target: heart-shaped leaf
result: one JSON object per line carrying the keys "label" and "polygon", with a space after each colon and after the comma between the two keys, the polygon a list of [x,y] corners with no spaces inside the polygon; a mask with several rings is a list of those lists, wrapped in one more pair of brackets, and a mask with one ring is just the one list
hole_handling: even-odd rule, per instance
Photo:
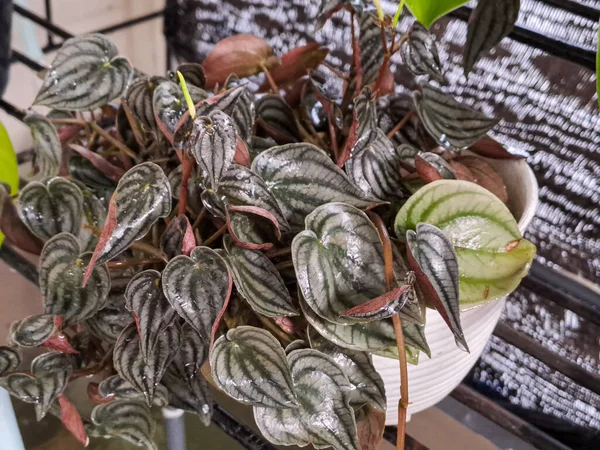
{"label": "heart-shaped leaf", "polygon": [[258,328],[247,326],[242,326],[230,330],[216,341],[210,353],[210,362],[212,376],[217,386],[240,403],[281,408],[293,408],[297,406],[296,395],[294,391],[291,372],[283,349],[280,344],[268,331]]}
{"label": "heart-shaped leaf", "polygon": [[432,225],[425,223],[418,223],[415,231],[411,230],[406,231],[407,248],[409,264],[416,274],[417,280],[430,302],[432,302],[453,333],[458,345],[468,351],[468,347],[461,327],[459,305],[459,273],[457,257],[452,244],[441,230]]}
{"label": "heart-shaped leaf", "polygon": [[236,74],[239,78],[243,78],[260,73],[265,66],[268,70],[278,63],[278,58],[273,55],[273,48],[264,40],[251,34],[239,34],[220,40],[208,55],[202,64],[206,77],[206,88],[213,88],[216,84],[223,85],[231,74]]}
{"label": "heart-shaped leaf", "polygon": [[317,448],[332,447],[337,450],[359,450],[354,412],[348,403],[352,387],[341,368],[328,356],[313,349],[301,349],[292,352],[287,356],[294,380],[294,386],[300,406],[295,409],[284,409],[258,406],[254,406],[254,416],[259,429],[267,439],[277,445],[293,445],[304,446],[312,443]]}
{"label": "heart-shaped leaf", "polygon": [[477,3],[476,7],[472,12],[468,22],[467,39],[464,48],[463,65],[465,74],[469,73],[477,61],[480,57],[499,43],[502,39],[508,35],[513,28],[517,20],[520,7],[520,0],[482,0]]}
{"label": "heart-shaped leaf", "polygon": [[124,100],[131,110],[131,111],[142,127],[143,131],[150,132],[156,128],[156,123],[153,106],[153,98],[154,92],[158,85],[166,80],[161,77],[141,77],[131,82],[124,96]]}
{"label": "heart-shaped leaf", "polygon": [[302,140],[302,136],[299,130],[295,115],[290,107],[280,95],[265,95],[257,102],[256,107],[257,123],[263,131],[277,142],[283,144],[297,142]]}
{"label": "heart-shaped leaf", "polygon": [[414,100],[416,109],[423,124],[431,136],[442,146],[459,149],[466,148],[475,143],[499,122],[499,120],[488,117],[466,105],[457,101],[451,96],[428,84],[422,84],[422,93],[414,92]]}
{"label": "heart-shaped leaf", "polygon": [[[244,142],[249,143],[252,136],[256,114],[255,107],[255,96],[248,88],[244,89],[236,103],[231,116],[235,123],[238,135]],[[236,75],[231,75],[227,80],[225,86],[226,89],[234,88],[242,85],[239,79]]]}
{"label": "heart-shaped leaf", "polygon": [[208,356],[208,349],[195,330],[186,324],[182,330],[182,347],[167,369],[162,381],[169,391],[169,405],[198,415],[205,426],[209,426],[213,410],[212,397],[208,383],[201,372],[201,368]]}
{"label": "heart-shaped leaf", "polygon": [[297,316],[299,311],[292,305],[292,300],[281,276],[269,258],[259,251],[246,249],[236,244],[226,237],[224,241],[224,247],[227,253],[227,260],[230,265],[233,277],[237,290],[248,302],[254,311],[267,317]]}
{"label": "heart-shaped leaf", "polygon": [[124,305],[118,307],[108,306],[99,311],[85,322],[87,328],[95,337],[112,343],[116,342],[117,338],[123,330],[131,321],[131,313],[125,309]]}
{"label": "heart-shaped leaf", "polygon": [[215,251],[207,247],[197,247],[191,252],[189,257],[184,255],[178,256],[169,261],[162,274],[162,283],[165,296],[177,313],[199,333],[205,343],[212,342],[222,314],[226,307],[232,288],[232,278],[226,263]]}
{"label": "heart-shaped leaf", "polygon": [[167,227],[161,238],[161,250],[170,258],[183,254],[188,255],[195,246],[196,244],[195,238],[190,221],[185,215],[180,215],[172,220]]}
{"label": "heart-shaped leaf", "polygon": [[89,436],[106,437],[117,437],[132,443],[137,446],[142,446],[149,450],[158,450],[152,438],[154,433],[155,424],[150,411],[146,405],[142,402],[130,400],[117,400],[112,402],[96,406],[92,411],[91,418],[94,426],[86,426],[86,430]]}
{"label": "heart-shaped leaf", "polygon": [[37,420],[40,421],[46,414],[51,405],[63,392],[66,386],[72,370],[72,365],[70,356],[62,353],[54,352],[49,352],[38,356],[31,362],[31,374],[17,373],[13,373],[0,379],[0,387],[4,388],[12,395],[27,403],[34,403]]}
{"label": "heart-shaped leaf", "polygon": [[188,144],[196,160],[205,179],[205,184],[208,188],[217,189],[220,181],[232,163],[236,150],[236,143],[237,135],[235,125],[232,119],[222,111],[214,110],[206,116],[200,116],[195,119],[193,128]]}
{"label": "heart-shaped leaf", "polygon": [[129,382],[144,396],[147,405],[151,406],[158,385],[168,365],[175,356],[181,345],[180,327],[174,324],[166,328],[158,337],[154,349],[145,360],[142,354],[140,338],[134,322],[124,329],[118,338],[114,350],[114,366],[121,377]]}
{"label": "heart-shaped leaf", "polygon": [[458,258],[459,270],[461,305],[471,307],[479,303],[503,297],[514,290],[528,271],[535,252],[535,246],[522,237],[515,219],[505,205],[494,195],[487,190],[475,184],[465,181],[441,180],[426,185],[410,198],[398,213],[394,226],[397,236],[404,236],[408,229],[414,230],[419,222],[429,223],[441,229],[452,242]]}
{"label": "heart-shaped leaf", "polygon": [[[296,235],[292,243],[292,258],[298,282],[306,302],[317,314],[329,321],[342,324],[356,323],[361,320],[350,317],[342,317],[348,310],[367,301],[378,297],[386,292],[385,269],[382,244],[376,228],[363,212],[352,206],[340,203],[331,203],[316,208],[306,219],[306,230]],[[360,258],[356,254],[356,249],[360,249]]]}
{"label": "heart-shaped leaf", "polygon": [[164,295],[161,283],[161,273],[155,270],[145,270],[132,278],[127,287],[125,292],[126,304],[126,308],[133,313],[140,338],[140,348],[142,355],[145,360],[149,359],[152,353],[161,333],[172,324],[176,314]]}
{"label": "heart-shaped leaf", "polygon": [[[40,287],[44,300],[46,314],[55,314],[63,317],[66,326],[90,317],[105,306],[110,288],[110,275],[108,269],[103,265],[99,265],[89,271],[90,265],[91,252],[80,254],[80,248],[78,240],[72,235],[68,233],[60,233],[48,241],[45,245],[40,256]],[[82,282],[85,271],[89,272],[90,282],[84,287]]]}
{"label": "heart-shaped leaf", "polygon": [[132,243],[146,235],[154,223],[160,218],[168,216],[171,210],[171,194],[170,185],[166,176],[160,166],[150,162],[146,162],[135,166],[122,177],[111,199],[105,225],[97,245],[91,262],[86,273],[85,280],[88,278],[94,265],[103,263],[115,257],[129,247]]}
{"label": "heart-shaped leaf", "polygon": [[49,119],[39,114],[34,113],[28,115],[23,119],[25,124],[29,126],[31,132],[35,157],[35,164],[39,170],[40,176],[45,177],[54,176],[58,175],[62,157],[62,146],[56,128]]}
{"label": "heart-shaped leaf", "polygon": [[10,340],[18,345],[28,347],[36,347],[41,345],[57,332],[62,324],[63,320],[58,316],[51,314],[44,314],[30,316],[18,321],[11,326]]}
{"label": "heart-shaped leaf", "polygon": [[443,73],[443,68],[439,57],[437,45],[435,41],[435,36],[418,22],[414,22],[407,34],[407,39],[402,48],[403,61],[411,72],[415,75],[427,75],[444,84],[445,80]]}
{"label": "heart-shaped leaf", "polygon": [[428,0],[406,0],[406,5],[418,21],[428,28],[439,18],[451,11],[468,2],[468,0],[437,0],[433,2]]}
{"label": "heart-shaped leaf", "polygon": [[[272,79],[278,87],[291,83],[304,76],[310,71],[316,69],[325,59],[330,50],[321,47],[319,43],[313,42],[308,44],[291,49],[281,57],[281,64],[275,67],[270,73]],[[266,91],[270,85],[265,81],[260,88],[261,91]]]}
{"label": "heart-shaped leaf", "polygon": [[332,201],[340,201],[359,208],[368,209],[382,202],[366,196],[352,184],[343,171],[333,163],[326,153],[313,145],[301,143],[274,147],[261,153],[253,160],[252,168],[266,183],[270,191],[277,200],[285,217],[294,229],[300,228],[303,224],[304,218],[316,208]]}
{"label": "heart-shaped leaf", "polygon": [[322,0],[320,3],[319,10],[317,16],[316,32],[323,27],[323,26],[332,14],[341,9],[351,10],[357,12],[361,12],[365,10],[374,10],[374,4],[365,0]]}
{"label": "heart-shaped leaf", "polygon": [[63,177],[56,177],[48,180],[44,183],[40,182],[30,182],[21,192],[19,196],[18,211],[21,218],[33,234],[46,241],[61,232],[67,232],[77,236],[81,227],[83,208],[83,199],[81,191],[77,185]]}
{"label": "heart-shaped leaf", "polygon": [[11,372],[14,372],[19,366],[22,360],[22,356],[20,352],[17,348],[6,346],[0,346],[0,376],[3,376]]}
{"label": "heart-shaped leaf", "polygon": [[91,34],[69,39],[64,42],[55,57],[46,73],[43,84],[33,104],[43,105],[61,110],[78,111],[89,111],[101,106],[122,95],[125,91],[133,73],[132,67],[127,59],[119,56],[116,46],[103,35],[99,34]]}
{"label": "heart-shaped leaf", "polygon": [[197,63],[186,63],[180,64],[177,68],[177,72],[181,73],[187,83],[192,85],[204,89],[206,82],[206,77],[202,65]]}
{"label": "heart-shaped leaf", "polygon": [[330,342],[313,331],[309,335],[311,347],[331,357],[346,376],[353,387],[350,398],[350,405],[359,408],[368,403],[378,410],[385,412],[386,406],[386,398],[383,380],[373,365],[371,354],[364,352],[352,351],[340,347]]}
{"label": "heart-shaped leaf", "polygon": [[473,178],[472,181],[488,190],[498,197],[505,205],[508,201],[508,194],[506,186],[502,178],[498,173],[491,165],[481,158],[469,156],[465,156],[456,159],[457,163],[461,164],[468,169]]}
{"label": "heart-shaped leaf", "polygon": [[362,72],[362,85],[368,85],[376,81],[383,63],[385,52],[383,46],[381,26],[378,23],[377,16],[369,12],[358,13],[359,28],[360,32],[359,39],[360,57]]}
{"label": "heart-shaped leaf", "polygon": [[15,247],[30,253],[38,255],[43,247],[43,242],[36,236],[32,233],[19,216],[17,209],[13,200],[1,182],[0,185],[0,247],[4,237],[6,241]]}
{"label": "heart-shaped leaf", "polygon": [[360,94],[356,96],[354,100],[353,120],[346,143],[341,156],[337,162],[339,167],[343,167],[350,156],[352,149],[356,145],[358,140],[367,140],[370,136],[370,131],[376,130],[378,126],[377,111],[377,107],[372,90],[368,85],[362,89]]}
{"label": "heart-shaped leaf", "polygon": [[[97,387],[98,394],[103,398],[108,400],[117,399],[124,399],[145,401],[144,395],[137,390],[130,382],[122,378],[118,375],[113,375],[103,380]],[[156,388],[153,401],[154,405],[162,407],[167,406],[169,402],[169,395],[167,389],[160,383]]]}

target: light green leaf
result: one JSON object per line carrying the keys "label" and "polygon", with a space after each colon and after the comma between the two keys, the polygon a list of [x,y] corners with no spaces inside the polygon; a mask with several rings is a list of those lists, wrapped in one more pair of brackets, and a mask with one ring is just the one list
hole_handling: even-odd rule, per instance
{"label": "light green leaf", "polygon": [[469,2],[466,0],[406,0],[406,4],[407,6],[418,21],[428,28],[439,18],[451,11]]}
{"label": "light green leaf", "polygon": [[394,226],[397,236],[403,237],[407,230],[415,230],[418,222],[430,223],[441,229],[452,242],[458,259],[459,271],[459,288],[461,307],[470,307],[483,302],[503,297],[514,290],[528,271],[536,250],[534,245],[522,237],[516,221],[506,206],[489,191],[471,182],[454,180],[439,180],[426,185],[415,193],[403,206],[396,217]]}
{"label": "light green leaf", "polygon": [[19,189],[19,180],[18,167],[16,155],[10,139],[4,126],[0,121],[0,182],[5,183],[10,187],[10,195],[15,196]]}

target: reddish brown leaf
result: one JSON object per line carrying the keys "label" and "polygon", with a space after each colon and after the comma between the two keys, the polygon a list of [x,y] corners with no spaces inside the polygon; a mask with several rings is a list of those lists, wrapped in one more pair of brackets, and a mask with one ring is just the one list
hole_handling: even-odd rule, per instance
{"label": "reddish brown leaf", "polygon": [[98,243],[90,260],[86,269],[83,280],[82,285],[85,286],[94,269],[96,261],[99,255],[105,247],[117,224],[116,217],[117,210],[116,199],[116,190],[110,200],[107,214],[102,232],[98,240]]}
{"label": "reddish brown leaf", "polygon": [[415,167],[420,179],[423,183],[427,184],[434,181],[443,179],[442,175],[438,171],[436,168],[420,156],[418,154],[415,158]]}
{"label": "reddish brown leaf", "polygon": [[80,415],[74,405],[68,400],[66,396],[62,395],[58,399],[61,410],[61,420],[64,425],[85,448],[89,443],[89,439],[87,435]]}
{"label": "reddish brown leaf", "polygon": [[277,239],[281,240],[281,232],[278,220],[269,212],[263,208],[252,206],[229,206],[227,209],[227,215],[226,222],[229,233],[236,244],[244,248],[255,250],[268,250],[274,247],[274,244],[269,242],[261,244],[252,243],[246,242],[238,237],[232,228],[230,218],[230,212],[240,212],[255,215],[266,219],[271,222],[275,229]]}
{"label": "reddish brown leaf", "polygon": [[[271,77],[278,86],[284,85],[293,82],[307,74],[308,71],[316,69],[324,60],[330,50],[321,47],[318,43],[314,42],[309,44],[292,49],[281,57],[281,64],[273,68],[270,72]],[[260,88],[260,92],[264,92],[268,90],[270,86],[266,80]]]}
{"label": "reddish brown leaf", "polygon": [[386,415],[384,411],[379,411],[367,404],[361,409],[357,418],[357,434],[361,450],[378,450],[382,441],[385,424]]}
{"label": "reddish brown leaf", "polygon": [[409,287],[408,285],[403,285],[405,286],[398,287],[362,304],[352,308],[344,313],[343,316],[362,316],[366,314],[376,313],[392,302],[400,297]]}
{"label": "reddish brown leaf", "polygon": [[229,281],[228,292],[222,308],[217,317],[213,325],[211,333],[211,337],[209,347],[209,353],[212,348],[215,338],[216,334],[218,330],[222,319],[227,309],[230,300],[233,287],[233,278],[230,271],[228,271]]}
{"label": "reddish brown leaf", "polygon": [[237,135],[236,148],[236,152],[234,156],[234,160],[233,160],[236,164],[244,166],[249,168],[251,164],[251,159],[250,154],[246,145],[244,141]]}
{"label": "reddish brown leaf", "polygon": [[186,223],[186,229],[183,240],[182,247],[182,254],[189,256],[190,252],[196,247],[196,242],[192,226],[187,217],[188,216],[184,216]]}
{"label": "reddish brown leaf", "polygon": [[122,168],[113,165],[101,156],[82,146],[75,144],[71,144],[70,147],[83,157],[91,162],[93,166],[101,172],[108,178],[113,181],[118,182],[121,177],[126,173]]}
{"label": "reddish brown leaf", "polygon": [[488,136],[484,136],[475,143],[469,149],[478,155],[494,159],[523,159],[524,156],[510,153],[505,146]]}
{"label": "reddish brown leaf", "polygon": [[230,74],[235,74],[240,78],[246,77],[260,73],[263,65],[269,69],[279,62],[278,58],[273,55],[273,50],[266,41],[258,37],[247,34],[242,34],[223,39],[217,43],[202,64],[206,77],[206,88],[211,89],[217,84],[224,85]]}
{"label": "reddish brown leaf", "polygon": [[455,160],[450,160],[448,162],[452,168],[456,173],[457,179],[466,181],[475,182],[475,178],[470,170],[463,164]]}
{"label": "reddish brown leaf", "polygon": [[464,165],[472,174],[474,178],[474,182],[488,190],[498,197],[503,203],[508,203],[508,194],[506,186],[502,178],[491,165],[482,159],[474,156],[464,156],[456,159],[456,161]]}
{"label": "reddish brown leaf", "polygon": [[337,162],[338,167],[343,168],[345,164],[350,157],[351,151],[355,144],[358,137],[358,133],[357,133],[359,125],[357,117],[356,110],[353,110],[353,121],[351,126],[349,132],[346,142],[343,149]]}
{"label": "reddish brown leaf", "polygon": [[96,404],[103,404],[111,402],[114,398],[114,394],[109,395],[111,396],[104,397],[100,394],[98,389],[99,383],[89,383],[87,387],[87,393],[89,398]]}
{"label": "reddish brown leaf", "polygon": [[294,334],[300,332],[304,327],[299,327],[294,323],[290,317],[278,317],[273,319],[276,324],[287,334]]}
{"label": "reddish brown leaf", "polygon": [[60,332],[55,334],[43,343],[40,346],[48,348],[64,353],[73,354],[79,354],[79,352],[72,347],[67,337],[64,333]]}
{"label": "reddish brown leaf", "polygon": [[43,247],[43,243],[39,238],[32,234],[20,218],[18,214],[15,206],[12,200],[4,188],[0,185],[0,230],[4,233],[7,243],[17,248],[33,254],[39,255]]}

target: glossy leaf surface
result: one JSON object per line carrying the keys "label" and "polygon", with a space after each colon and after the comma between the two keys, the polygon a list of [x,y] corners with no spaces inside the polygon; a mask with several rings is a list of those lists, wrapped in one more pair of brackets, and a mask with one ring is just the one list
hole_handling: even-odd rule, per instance
{"label": "glossy leaf surface", "polygon": [[419,22],[415,22],[408,32],[408,38],[402,47],[402,51],[403,61],[411,72],[416,75],[428,75],[432,78],[443,83],[444,79],[443,72],[434,35],[428,32]]}
{"label": "glossy leaf surface", "polygon": [[18,368],[22,360],[22,356],[20,352],[17,348],[6,346],[0,346],[0,376],[4,376],[8,373],[13,372]]}
{"label": "glossy leaf surface", "polygon": [[183,254],[188,255],[195,246],[196,242],[190,221],[185,215],[181,215],[171,220],[161,238],[161,250],[170,258]]}
{"label": "glossy leaf surface", "polygon": [[264,95],[257,103],[256,106],[257,124],[263,129],[265,133],[279,143],[283,144],[301,141],[302,137],[298,127],[294,113],[290,107],[280,95]]}
{"label": "glossy leaf surface", "polygon": [[[108,400],[119,399],[124,399],[145,401],[144,395],[137,390],[130,382],[122,378],[118,375],[114,375],[105,379],[98,385],[97,389],[100,396]],[[168,397],[169,397],[167,389],[163,385],[159,384],[156,389],[154,396],[153,403],[154,405],[163,407],[168,405],[169,401]]]}
{"label": "glossy leaf surface", "polygon": [[62,157],[62,146],[56,128],[49,119],[41,115],[33,113],[26,116],[24,122],[30,128],[35,154],[35,165],[39,170],[40,176],[45,177],[54,176],[58,175]]}
{"label": "glossy leaf surface", "polygon": [[438,0],[434,1],[426,0],[406,0],[406,5],[418,21],[428,28],[439,18],[451,11],[468,2],[468,0]]}

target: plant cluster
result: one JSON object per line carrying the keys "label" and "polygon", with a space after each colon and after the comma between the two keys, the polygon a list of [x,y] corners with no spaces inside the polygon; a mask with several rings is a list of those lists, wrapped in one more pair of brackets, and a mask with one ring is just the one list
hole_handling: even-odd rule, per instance
{"label": "plant cluster", "polygon": [[[39,256],[39,281],[45,312],[13,323],[8,346],[0,348],[0,385],[21,400],[34,404],[38,421],[49,412],[61,417],[66,427],[85,445],[89,436],[117,437],[154,449],[151,406],[170,406],[196,414],[208,426],[213,408],[208,382],[240,402],[252,406],[261,432],[274,444],[357,449],[377,448],[382,436],[386,402],[383,381],[373,367],[371,353],[399,359],[403,377],[398,446],[403,446],[403,423],[408,403],[406,365],[430,353],[424,333],[426,307],[435,308],[448,324],[460,348],[469,351],[460,323],[460,309],[507,295],[526,273],[536,248],[522,236],[507,206],[507,189],[490,163],[479,155],[510,159],[516,157],[486,134],[497,122],[444,93],[444,76],[433,35],[417,22],[401,37],[395,32],[398,19],[379,16],[357,1],[323,1],[317,26],[342,7],[350,12],[353,56],[349,73],[342,73],[325,62],[328,50],[313,42],[278,57],[264,40],[251,36],[234,36],[218,43],[202,64],[185,63],[167,77],[139,74],[104,35],[89,35],[66,40],[48,70],[34,104],[52,108],[48,114],[30,111],[24,120],[33,135],[37,181],[27,182],[15,203],[4,192],[1,227],[10,243]],[[399,50],[406,65],[422,82],[410,110],[399,109],[389,65],[391,56]],[[81,417],[68,398],[69,380],[89,376],[88,396],[96,405],[90,417]],[[22,368],[20,347],[42,347],[49,350],[34,359],[30,368]]]}

